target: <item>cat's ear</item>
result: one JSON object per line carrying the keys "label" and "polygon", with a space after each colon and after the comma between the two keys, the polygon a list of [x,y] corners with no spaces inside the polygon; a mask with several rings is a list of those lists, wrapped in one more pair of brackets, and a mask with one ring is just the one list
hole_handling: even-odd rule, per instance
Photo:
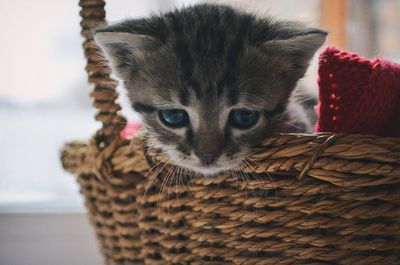
{"label": "cat's ear", "polygon": [[161,41],[151,36],[143,34],[139,34],[131,31],[121,31],[117,25],[96,30],[94,38],[96,42],[104,52],[113,69],[119,78],[125,79],[137,65],[137,61],[142,59],[146,53],[156,50],[162,45]]}
{"label": "cat's ear", "polygon": [[309,28],[304,28],[296,29],[291,26],[290,30],[284,31],[275,38],[274,39],[263,42],[260,46],[263,50],[270,54],[274,54],[281,57],[283,61],[286,60],[290,63],[292,63],[294,67],[299,68],[305,71],[310,61],[316,52],[324,43],[326,39],[328,32],[318,29]]}

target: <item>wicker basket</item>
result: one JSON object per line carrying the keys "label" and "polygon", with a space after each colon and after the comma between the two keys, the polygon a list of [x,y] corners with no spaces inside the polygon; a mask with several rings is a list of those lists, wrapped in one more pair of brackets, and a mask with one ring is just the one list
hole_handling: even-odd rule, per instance
{"label": "wicker basket", "polygon": [[[321,134],[313,135],[282,135],[265,140],[260,150],[249,158],[255,162],[239,172],[237,176],[221,176],[213,178],[198,178],[187,180],[180,174],[171,175],[171,164],[165,163],[155,150],[145,148],[143,137],[139,135],[131,141],[119,139],[119,133],[126,120],[118,114],[120,108],[114,101],[117,97],[115,89],[117,83],[109,77],[110,69],[106,67],[93,40],[92,29],[105,23],[104,0],[80,0],[83,34],[86,39],[83,45],[88,62],[87,67],[90,82],[94,84],[93,98],[95,106],[99,111],[95,118],[104,125],[91,140],[85,143],[77,142],[67,144],[62,152],[62,159],[65,169],[76,175],[84,197],[89,217],[95,229],[106,264],[400,264],[400,139],[360,135]],[[164,181],[167,188],[160,192]],[[150,183],[150,176],[158,176]]]}

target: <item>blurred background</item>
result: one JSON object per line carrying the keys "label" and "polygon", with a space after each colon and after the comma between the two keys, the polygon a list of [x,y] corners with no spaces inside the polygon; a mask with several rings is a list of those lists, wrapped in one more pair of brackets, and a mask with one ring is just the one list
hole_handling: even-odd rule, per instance
{"label": "blurred background", "polygon": [[[86,80],[85,63],[81,46],[79,9],[77,1],[63,0],[52,1],[46,0],[23,0],[11,1],[1,0],[0,22],[3,26],[0,45],[0,251],[0,265],[95,264],[101,263],[93,234],[85,219],[83,203],[73,177],[62,170],[59,158],[59,151],[64,143],[76,139],[87,139],[101,126],[94,121],[94,113],[89,96],[90,88]],[[369,58],[381,56],[400,63],[400,0],[261,0],[233,1],[217,1],[227,3],[263,15],[271,15],[281,19],[300,20],[310,25],[324,27],[330,32],[328,44],[352,51]],[[185,5],[189,5],[201,1],[157,0],[142,1],[136,0],[110,0],[106,6],[108,22],[113,22],[124,18],[145,16],[154,12],[165,11]],[[316,59],[301,84],[313,97],[317,94]],[[120,100],[124,107],[123,112],[130,119],[137,118],[126,106],[126,99],[122,96]]]}

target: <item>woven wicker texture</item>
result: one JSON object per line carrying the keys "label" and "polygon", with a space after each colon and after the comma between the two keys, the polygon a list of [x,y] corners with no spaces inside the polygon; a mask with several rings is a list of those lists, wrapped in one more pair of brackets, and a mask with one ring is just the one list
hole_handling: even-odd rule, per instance
{"label": "woven wicker texture", "polygon": [[115,82],[109,79],[110,70],[105,66],[92,39],[91,29],[104,23],[104,2],[99,0],[81,0],[83,35],[86,39],[84,46],[88,62],[89,80],[95,84],[94,97],[96,107],[100,110],[96,118],[105,124],[95,138],[85,142],[74,142],[66,145],[62,152],[62,161],[65,169],[76,175],[84,197],[89,217],[95,229],[106,264],[400,264],[400,139],[360,135],[321,134],[311,135],[282,135],[267,139],[249,159],[250,165],[234,173],[211,178],[192,178],[171,164],[155,150],[145,148],[145,135],[139,134],[132,141],[122,140],[116,137],[124,121],[117,113]]}
{"label": "woven wicker texture", "polygon": [[105,2],[101,0],[83,0],[78,3],[82,8],[80,14],[82,18],[81,23],[80,22],[82,29],[81,34],[85,39],[83,46],[84,51],[87,61],[86,70],[88,74],[88,81],[94,85],[93,91],[91,95],[94,100],[93,105],[98,111],[95,119],[103,123],[102,129],[97,132],[96,137],[97,142],[107,144],[115,138],[119,136],[119,133],[126,123],[125,119],[117,113],[121,108],[115,101],[118,96],[115,89],[118,83],[114,80],[110,78],[111,70],[104,61],[104,58],[96,44],[93,38],[94,29],[105,25],[105,9],[104,11]]}

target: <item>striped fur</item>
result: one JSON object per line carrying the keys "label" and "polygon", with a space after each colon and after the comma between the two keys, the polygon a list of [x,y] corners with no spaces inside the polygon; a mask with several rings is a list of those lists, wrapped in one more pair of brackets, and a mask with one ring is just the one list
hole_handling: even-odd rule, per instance
{"label": "striped fur", "polygon": [[[258,18],[254,15],[241,12],[227,6],[219,5],[201,4],[153,17],[125,21],[118,24],[97,30],[95,38],[106,54],[115,72],[123,80],[134,109],[142,114],[145,125],[150,134],[153,144],[166,152],[175,163],[191,170],[204,174],[213,174],[236,167],[264,138],[273,133],[301,131],[306,131],[309,127],[303,114],[295,113],[302,110],[289,99],[299,79],[303,76],[314,53],[325,42],[326,32],[318,29],[307,28],[299,24]],[[255,126],[245,130],[233,128],[228,121],[229,113],[234,109],[245,109],[261,112],[262,116]],[[169,128],[161,122],[158,114],[161,109],[181,109],[186,111],[190,118],[190,125],[183,128],[175,129]],[[213,163],[200,163],[206,159],[211,159]]]}

